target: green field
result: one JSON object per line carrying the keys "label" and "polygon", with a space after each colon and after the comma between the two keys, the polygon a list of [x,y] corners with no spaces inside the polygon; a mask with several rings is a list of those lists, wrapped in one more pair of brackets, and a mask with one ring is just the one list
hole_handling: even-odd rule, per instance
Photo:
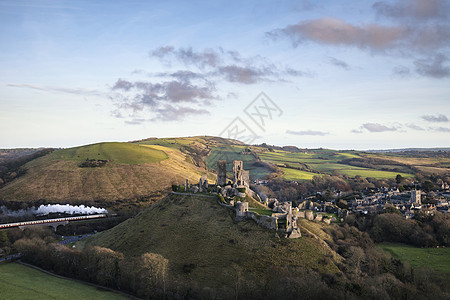
{"label": "green field", "polygon": [[437,271],[445,273],[450,275],[450,248],[419,248],[403,244],[387,243],[383,243],[378,245],[384,250],[390,253],[393,257],[401,260],[402,261],[407,261],[414,267],[428,267]]}
{"label": "green field", "polygon": [[370,177],[378,179],[393,178],[394,178],[399,174],[403,177],[414,177],[414,175],[405,173],[393,172],[379,170],[369,169],[351,169],[347,170],[339,170],[339,172],[345,175],[347,175],[351,177],[356,177],[354,176],[359,175],[363,177]]}
{"label": "green field", "polygon": [[0,264],[0,299],[16,299],[20,300],[25,299],[128,299],[130,298],[105,290],[101,290],[95,287],[77,282],[68,279],[64,279],[52,276],[32,268],[15,263]]}
{"label": "green field", "polygon": [[293,169],[280,167],[284,173],[283,177],[287,180],[310,180],[316,175],[321,175],[315,173],[304,171]]}
{"label": "green field", "polygon": [[149,146],[144,146],[128,143],[109,142],[107,143],[101,143],[84,146],[65,149],[56,151],[49,155],[49,159],[71,160],[78,161],[83,161],[88,159],[111,160],[112,163],[119,164],[126,164],[133,165],[147,163],[153,163],[161,161],[168,158],[167,154],[163,151],[154,149]]}

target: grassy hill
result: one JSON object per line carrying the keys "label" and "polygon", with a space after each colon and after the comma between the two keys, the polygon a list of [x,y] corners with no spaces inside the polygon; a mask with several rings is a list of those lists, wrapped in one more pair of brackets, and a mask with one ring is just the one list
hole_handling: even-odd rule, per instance
{"label": "grassy hill", "polygon": [[[183,183],[186,178],[196,183],[201,175],[207,173],[204,169],[196,166],[191,162],[188,155],[183,153],[178,149],[161,146],[140,145],[129,143],[101,143],[55,151],[50,154],[25,164],[26,174],[3,186],[0,190],[0,198],[13,201],[36,201],[44,198],[47,202],[82,203],[111,206],[127,202],[135,202],[148,197],[158,198],[167,193],[171,185],[175,183]],[[81,168],[79,164],[87,159],[103,159],[108,161],[105,166]]]}
{"label": "grassy hill", "polygon": [[85,245],[97,245],[110,248],[123,253],[128,256],[135,256],[147,252],[158,253],[169,260],[169,271],[171,279],[189,286],[202,288],[209,287],[229,297],[235,294],[236,282],[245,278],[260,278],[263,282],[271,276],[271,268],[286,267],[294,272],[307,269],[314,269],[324,273],[340,273],[336,265],[340,258],[321,241],[313,237],[305,237],[298,239],[280,239],[275,236],[275,232],[261,227],[252,221],[235,222],[233,211],[218,205],[217,200],[213,198],[179,195],[170,195],[128,220],[109,230],[88,238]]}

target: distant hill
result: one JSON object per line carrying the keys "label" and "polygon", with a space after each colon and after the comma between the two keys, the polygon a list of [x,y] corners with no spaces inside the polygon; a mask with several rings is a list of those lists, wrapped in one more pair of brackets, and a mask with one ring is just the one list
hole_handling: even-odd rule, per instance
{"label": "distant hill", "polygon": [[[110,207],[130,203],[140,203],[150,197],[152,201],[165,195],[172,184],[184,182],[186,178],[196,183],[201,175],[207,173],[204,169],[195,166],[190,160],[189,156],[176,149],[159,146],[140,145],[129,143],[99,143],[90,145],[54,151],[50,154],[31,161],[24,166],[25,174],[6,184],[0,190],[0,198],[5,200],[18,201],[38,201],[42,199],[48,202],[81,203],[93,204]],[[80,167],[81,163],[87,160],[103,160],[107,163],[101,167]]]}
{"label": "distant hill", "polygon": [[450,148],[448,147],[439,147],[437,148],[410,148],[390,149],[372,150],[368,150],[365,152],[380,153],[386,153],[405,152],[432,152],[443,151],[447,152],[450,151]]}
{"label": "distant hill", "polygon": [[[169,195],[144,211],[113,228],[86,239],[85,246],[96,245],[109,248],[123,253],[127,256],[135,256],[148,252],[160,254],[169,260],[170,277],[181,286],[190,286],[195,293],[207,287],[215,291],[220,298],[232,298],[236,293],[236,288],[250,288],[246,284],[246,279],[250,277],[253,283],[271,281],[272,271],[281,268],[287,268],[296,274],[307,269],[312,269],[325,273],[341,273],[336,265],[342,259],[320,238],[305,234],[301,239],[280,239],[275,236],[275,232],[261,227],[252,221],[234,222],[235,215],[233,211],[219,205],[216,199],[197,196]],[[262,290],[264,286],[253,286],[254,289]],[[319,230],[325,238],[326,232]]]}

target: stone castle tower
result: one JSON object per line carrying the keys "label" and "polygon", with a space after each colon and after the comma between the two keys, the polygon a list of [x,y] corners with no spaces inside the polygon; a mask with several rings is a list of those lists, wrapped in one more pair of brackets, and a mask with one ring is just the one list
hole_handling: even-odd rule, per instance
{"label": "stone castle tower", "polygon": [[243,185],[243,161],[239,161],[235,160],[236,161],[233,161],[234,182],[234,185],[237,186]]}
{"label": "stone castle tower", "polygon": [[217,162],[217,185],[222,186],[226,185],[226,162],[225,160],[221,160]]}

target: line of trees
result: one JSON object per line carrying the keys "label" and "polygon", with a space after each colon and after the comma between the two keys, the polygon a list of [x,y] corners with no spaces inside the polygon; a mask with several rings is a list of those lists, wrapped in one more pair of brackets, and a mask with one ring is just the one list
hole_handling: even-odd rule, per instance
{"label": "line of trees", "polygon": [[70,277],[135,294],[136,296],[147,299],[154,298],[163,298],[166,293],[167,278],[168,272],[168,260],[159,254],[151,253],[145,253],[136,257],[125,257],[122,253],[106,248],[95,246],[86,248],[81,251],[73,249],[55,242],[49,242],[38,236],[23,238],[16,241],[13,246],[23,255],[23,260],[37,266],[60,275]]}
{"label": "line of trees", "polygon": [[428,215],[420,211],[416,213],[414,219],[407,220],[400,215],[397,210],[392,210],[393,213],[387,213],[376,215],[351,215],[346,218],[346,222],[356,227],[360,230],[369,233],[372,239],[376,242],[396,242],[408,244],[418,247],[432,247],[441,246],[450,247],[450,216],[436,211],[435,215]]}

